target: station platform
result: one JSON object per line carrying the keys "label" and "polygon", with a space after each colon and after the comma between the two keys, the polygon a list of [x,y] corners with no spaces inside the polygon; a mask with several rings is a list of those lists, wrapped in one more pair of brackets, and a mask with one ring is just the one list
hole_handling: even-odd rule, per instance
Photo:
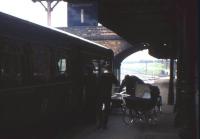
{"label": "station platform", "polygon": [[140,122],[132,126],[131,127],[124,124],[122,120],[122,114],[117,110],[113,110],[111,114],[109,119],[108,128],[106,129],[97,129],[95,125],[86,125],[78,127],[74,127],[69,130],[64,132],[60,132],[56,138],[57,139],[179,139],[178,133],[178,129],[177,129],[173,126],[174,120],[173,106],[168,105],[164,105],[162,108],[162,112],[163,113],[159,114],[157,123],[154,125],[150,125],[144,122]]}
{"label": "station platform", "polygon": [[24,139],[179,139],[178,133],[178,129],[174,127],[173,122],[174,124],[174,119],[173,106],[168,105],[164,105],[162,108],[162,112],[158,116],[158,121],[153,125],[149,124],[145,122],[139,122],[133,125],[134,126],[126,126],[122,119],[122,112],[118,109],[113,109],[111,114],[110,115],[107,129],[97,129],[96,125],[94,124],[87,124],[79,125],[68,128],[35,128],[31,130],[23,129],[19,129],[14,131],[13,133],[10,129],[7,133],[1,130],[0,133],[0,138],[5,139],[19,139],[17,138]]}

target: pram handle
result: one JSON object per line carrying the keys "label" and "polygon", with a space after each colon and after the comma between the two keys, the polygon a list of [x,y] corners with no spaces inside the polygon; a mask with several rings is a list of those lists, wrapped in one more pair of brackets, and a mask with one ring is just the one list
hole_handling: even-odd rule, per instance
{"label": "pram handle", "polygon": [[120,95],[124,97],[129,96],[131,96],[125,92],[127,91],[123,91],[119,93],[115,93],[116,95]]}

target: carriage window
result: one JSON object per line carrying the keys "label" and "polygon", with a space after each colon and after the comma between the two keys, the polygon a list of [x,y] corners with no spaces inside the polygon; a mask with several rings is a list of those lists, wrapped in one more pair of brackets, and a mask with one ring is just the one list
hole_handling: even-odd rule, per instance
{"label": "carriage window", "polygon": [[56,81],[68,81],[66,80],[70,79],[71,75],[70,77],[71,73],[71,67],[70,52],[66,50],[60,49],[56,49],[54,50],[55,54],[55,75]]}
{"label": "carriage window", "polygon": [[61,74],[65,73],[66,71],[66,59],[59,59],[58,64],[58,69]]}
{"label": "carriage window", "polygon": [[93,60],[94,69],[94,73],[97,74],[99,74],[99,65],[97,60]]}
{"label": "carriage window", "polygon": [[69,59],[65,58],[60,58],[58,59],[57,60],[57,68],[56,77],[58,81],[67,81],[65,80],[69,79],[71,72],[70,71],[71,67],[70,69],[70,63]]}
{"label": "carriage window", "polygon": [[88,70],[90,70],[90,73],[92,69],[92,73],[98,75],[99,73],[99,61],[95,59],[86,59],[84,67],[84,74],[87,74]]}

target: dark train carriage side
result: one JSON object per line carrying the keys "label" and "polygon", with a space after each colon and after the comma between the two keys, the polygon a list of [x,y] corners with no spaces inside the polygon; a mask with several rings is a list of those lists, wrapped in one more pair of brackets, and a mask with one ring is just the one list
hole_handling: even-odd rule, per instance
{"label": "dark train carriage side", "polygon": [[15,127],[31,125],[42,125],[50,124],[54,125],[63,123],[68,124],[79,119],[83,119],[79,116],[83,113],[87,116],[87,114],[84,110],[87,97],[85,89],[84,76],[87,72],[86,67],[92,64],[94,67],[93,72],[97,78],[100,73],[102,63],[107,63],[112,64],[113,52],[108,49],[73,35],[49,28],[40,26],[14,17],[1,13],[0,14],[0,94],[0,109],[1,113],[0,118],[0,123],[1,127]]}

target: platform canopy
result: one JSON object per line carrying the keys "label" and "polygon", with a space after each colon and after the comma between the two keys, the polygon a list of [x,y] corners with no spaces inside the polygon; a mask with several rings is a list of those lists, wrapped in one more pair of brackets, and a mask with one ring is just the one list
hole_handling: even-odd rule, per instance
{"label": "platform canopy", "polygon": [[173,57],[176,58],[177,52],[176,42],[177,38],[177,17],[176,19],[177,14],[176,10],[177,6],[176,2],[180,0],[64,0],[62,1],[70,2],[74,3],[98,2],[98,21],[104,26],[112,30],[118,34],[130,43],[132,44],[141,43],[146,43],[150,44],[149,46],[150,54],[156,57],[161,58],[169,58]]}

